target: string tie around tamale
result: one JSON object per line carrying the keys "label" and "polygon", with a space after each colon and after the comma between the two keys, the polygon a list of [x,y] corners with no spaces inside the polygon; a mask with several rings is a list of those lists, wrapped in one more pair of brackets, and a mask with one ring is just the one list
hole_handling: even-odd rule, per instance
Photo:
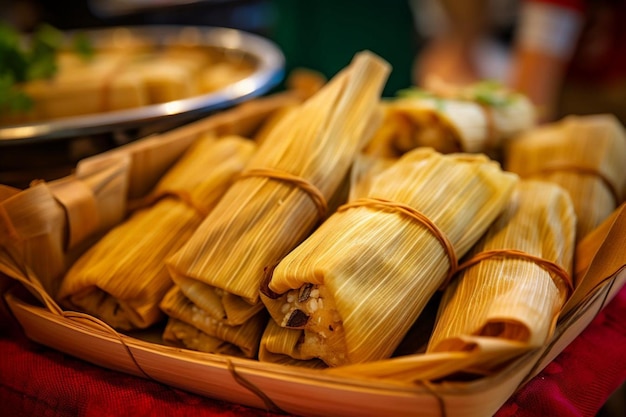
{"label": "string tie around tamale", "polygon": [[248,390],[258,397],[264,402],[266,409],[270,412],[282,414],[286,414],[286,412],[276,405],[273,400],[258,387],[254,384],[239,374],[236,370],[234,365],[230,359],[226,359],[227,363],[228,370],[231,375],[236,382],[240,385]]}
{"label": "string tie around tamale", "polygon": [[571,172],[583,175],[594,176],[598,178],[605,185],[612,196],[617,206],[621,203],[620,193],[611,180],[603,173],[599,169],[578,165],[571,163],[561,163],[553,162],[547,164],[539,169],[525,175],[527,177],[531,176],[551,174],[557,172]]}
{"label": "string tie around tamale", "polygon": [[197,214],[203,218],[207,216],[210,210],[196,203],[190,193],[184,190],[167,190],[157,193],[150,194],[143,198],[128,203],[128,210],[131,212],[142,209],[147,208],[152,206],[162,199],[167,198],[173,198],[179,200],[192,209],[197,212]]}
{"label": "string tie around tamale", "polygon": [[448,257],[450,264],[447,276],[439,288],[444,289],[449,283],[456,272],[458,267],[458,259],[453,245],[445,234],[435,223],[422,213],[410,206],[405,204],[384,199],[378,198],[360,198],[340,206],[337,210],[337,213],[351,208],[360,207],[387,208],[405,215],[416,221],[426,227],[435,237],[441,244]]}
{"label": "string tie around tamale", "polygon": [[484,260],[496,257],[504,257],[515,258],[529,261],[535,263],[549,272],[553,277],[555,276],[563,282],[567,288],[568,293],[567,298],[573,291],[573,281],[571,275],[563,268],[554,262],[516,249],[495,249],[481,252],[473,256],[468,260],[458,266],[458,272],[476,264]]}
{"label": "string tie around tamale", "polygon": [[260,168],[256,169],[249,169],[239,174],[238,179],[253,177],[264,177],[293,184],[308,194],[314,203],[317,209],[319,218],[322,219],[325,217],[328,210],[328,204],[323,194],[316,186],[306,179],[287,172],[271,168]]}

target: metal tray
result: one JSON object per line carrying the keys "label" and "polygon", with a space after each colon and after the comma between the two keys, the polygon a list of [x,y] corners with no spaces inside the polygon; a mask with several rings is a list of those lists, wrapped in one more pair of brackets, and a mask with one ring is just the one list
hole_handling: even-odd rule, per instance
{"label": "metal tray", "polygon": [[203,26],[156,26],[117,27],[81,30],[93,43],[95,48],[117,45],[121,42],[138,42],[152,44],[157,47],[178,44],[195,44],[223,50],[225,54],[247,57],[255,64],[255,69],[251,75],[218,91],[179,100],[130,109],[85,115],[17,125],[0,126],[0,146],[28,142],[41,142],[53,139],[74,137],[132,129],[157,121],[163,126],[180,124],[216,110],[227,107],[250,98],[261,95],[279,84],[284,75],[285,58],[281,51],[273,42],[260,36],[234,29]]}

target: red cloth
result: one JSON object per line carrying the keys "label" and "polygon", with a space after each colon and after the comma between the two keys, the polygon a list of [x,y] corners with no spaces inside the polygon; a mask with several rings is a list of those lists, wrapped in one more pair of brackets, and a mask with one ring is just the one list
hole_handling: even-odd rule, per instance
{"label": "red cloth", "polygon": [[514,395],[497,413],[495,417],[566,416],[577,417],[594,416],[612,393],[626,380],[626,285],[616,296],[596,317],[593,321],[562,353],[531,381]]}
{"label": "red cloth", "polygon": [[[31,342],[24,337],[19,329],[5,329],[0,336],[0,414],[7,416],[46,416],[51,417],[88,416],[183,416],[210,417],[219,416],[278,417],[278,414],[202,397],[147,380],[101,368]],[[536,377],[518,391],[497,413],[495,417],[557,416],[594,416],[610,395],[626,378],[626,285],[610,303],[579,336],[550,364]]]}

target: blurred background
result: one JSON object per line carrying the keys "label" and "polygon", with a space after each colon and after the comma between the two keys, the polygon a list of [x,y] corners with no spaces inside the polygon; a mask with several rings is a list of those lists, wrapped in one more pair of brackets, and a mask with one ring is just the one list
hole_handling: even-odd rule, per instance
{"label": "blurred background", "polygon": [[3,18],[26,31],[31,30],[40,22],[47,22],[60,29],[128,25],[163,24],[207,25],[234,28],[262,35],[275,41],[287,56],[288,71],[296,67],[305,67],[318,70],[330,77],[349,62],[355,51],[369,49],[382,56],[394,65],[394,70],[385,93],[390,94],[410,84],[410,70],[417,43],[417,34],[414,28],[409,2],[405,0],[394,0],[383,2],[375,0],[330,0],[308,1],[270,0],[67,0],[61,7],[59,2],[44,0],[9,0],[4,7]]}
{"label": "blurred background", "polygon": [[626,0],[465,0],[318,0],[314,1],[288,0],[67,0],[63,2],[48,0],[4,0],[0,8],[0,18],[27,33],[43,21],[61,29],[69,29],[124,25],[171,24],[208,25],[235,28],[262,35],[276,42],[287,57],[287,71],[297,67],[316,69],[329,78],[346,65],[357,50],[370,49],[393,64],[393,70],[384,92],[387,97],[414,84],[423,85],[431,74],[453,83],[460,84],[486,78],[498,80],[528,94],[543,109],[542,121],[554,120],[567,114],[613,113],[626,123],[626,29],[622,23],[626,15]]}
{"label": "blurred background", "polygon": [[[0,4],[0,20],[26,33],[45,22],[62,30],[115,26],[164,24],[220,26],[238,29],[261,35],[274,41],[286,55],[286,72],[302,67],[318,71],[329,78],[348,64],[355,52],[368,48],[392,63],[393,69],[384,92],[384,96],[393,96],[399,90],[418,84],[427,84],[433,75],[453,84],[463,84],[486,78],[495,79],[527,93],[544,112],[541,121],[555,120],[568,114],[613,113],[626,124],[626,4],[624,0],[596,0],[588,3],[582,0],[538,1],[504,0],[321,0],[311,1],[289,0],[63,0],[3,0]],[[623,416],[625,398],[621,389],[601,412],[601,416]],[[57,142],[45,151],[48,159],[70,151]],[[78,152],[69,164],[82,155]]]}

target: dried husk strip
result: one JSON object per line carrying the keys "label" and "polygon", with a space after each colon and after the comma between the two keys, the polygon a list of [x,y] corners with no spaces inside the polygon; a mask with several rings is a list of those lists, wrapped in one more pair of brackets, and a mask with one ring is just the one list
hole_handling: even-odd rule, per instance
{"label": "dried husk strip", "polygon": [[567,278],[571,277],[575,243],[575,226],[576,218],[571,200],[566,191],[554,184],[537,181],[520,181],[506,208],[467,255],[466,262],[490,251],[505,251],[499,255],[485,258],[462,269],[442,297],[436,322],[425,354],[409,355],[369,364],[341,368],[343,372],[370,377],[386,377],[410,381],[486,375],[492,374],[503,364],[534,348],[544,346],[553,334],[560,313],[571,291],[571,282],[529,257],[534,257],[556,264]]}
{"label": "dried husk strip", "polygon": [[[439,238],[426,224],[401,211],[382,205],[353,206],[335,213],[276,266],[268,285],[269,293],[263,295],[262,299],[276,323],[283,326],[302,329],[304,341],[297,349],[317,351],[320,358],[330,365],[367,362],[389,357],[431,297],[444,282],[456,265],[452,255],[461,256],[469,250],[505,206],[517,180],[516,175],[502,171],[497,163],[481,155],[456,154],[445,156],[428,148],[421,148],[408,153],[372,180],[367,197],[402,204],[421,213],[433,223],[451,244],[454,254],[447,252]],[[303,311],[310,316],[305,321],[296,310]]]}
{"label": "dried husk strip", "polygon": [[457,90],[447,91],[422,91],[402,97],[388,100],[382,103],[385,113],[383,123],[366,148],[366,153],[379,156],[396,157],[416,147],[431,147],[443,153],[462,152],[476,152],[491,153],[502,146],[503,141],[535,125],[535,110],[530,101],[525,96],[500,89],[490,89],[489,94],[493,96],[491,101],[484,99],[476,92],[480,87],[476,85]]}
{"label": "dried husk strip", "polygon": [[[263,329],[267,321],[267,312],[261,311],[240,326],[229,326],[212,317],[186,297],[177,286],[171,288],[160,303],[160,307],[169,317],[168,322],[181,322],[196,329],[197,331],[188,328],[185,336],[181,331],[175,332],[178,341],[188,348],[201,351],[215,353],[236,352],[236,355],[251,358],[255,358],[259,347],[260,335],[259,329]],[[163,338],[167,343],[172,338],[168,333],[181,326],[177,324],[170,324],[174,329],[165,330]]]}
{"label": "dried husk strip", "polygon": [[[261,308],[258,292],[265,269],[274,265],[304,238],[320,220],[321,199],[328,201],[340,188],[356,154],[360,151],[375,128],[380,93],[390,69],[388,64],[368,51],[356,55],[352,63],[302,105],[286,114],[264,140],[255,156],[245,170],[249,173],[261,172],[280,173],[291,176],[292,180],[278,180],[262,174],[245,176],[236,182],[183,248],[167,262],[174,282],[191,279],[200,281],[214,288],[215,297],[221,299],[226,316],[225,321],[233,326],[241,323],[240,317],[251,316]],[[244,302],[249,305],[243,313],[238,307]],[[302,183],[308,184],[310,189],[303,189]]]}
{"label": "dried husk strip", "polygon": [[182,246],[190,237],[230,185],[233,179],[246,164],[256,149],[254,142],[244,138],[234,136],[216,139],[210,134],[196,141],[176,164],[168,171],[155,188],[152,194],[142,203],[148,205],[135,211],[129,218],[112,229],[75,262],[65,276],[57,298],[62,305],[92,314],[115,328],[126,330],[148,327],[164,317],[158,305],[167,290],[173,285],[163,261]]}
{"label": "dried husk strip", "polygon": [[626,184],[626,177],[624,169],[626,165],[626,134],[619,120],[611,115],[591,115],[587,116],[569,116],[560,121],[531,130],[512,140],[507,148],[505,163],[505,168],[525,178],[539,179],[557,183],[568,191],[572,198],[578,219],[577,228],[577,240],[579,241],[604,221],[624,199]]}

